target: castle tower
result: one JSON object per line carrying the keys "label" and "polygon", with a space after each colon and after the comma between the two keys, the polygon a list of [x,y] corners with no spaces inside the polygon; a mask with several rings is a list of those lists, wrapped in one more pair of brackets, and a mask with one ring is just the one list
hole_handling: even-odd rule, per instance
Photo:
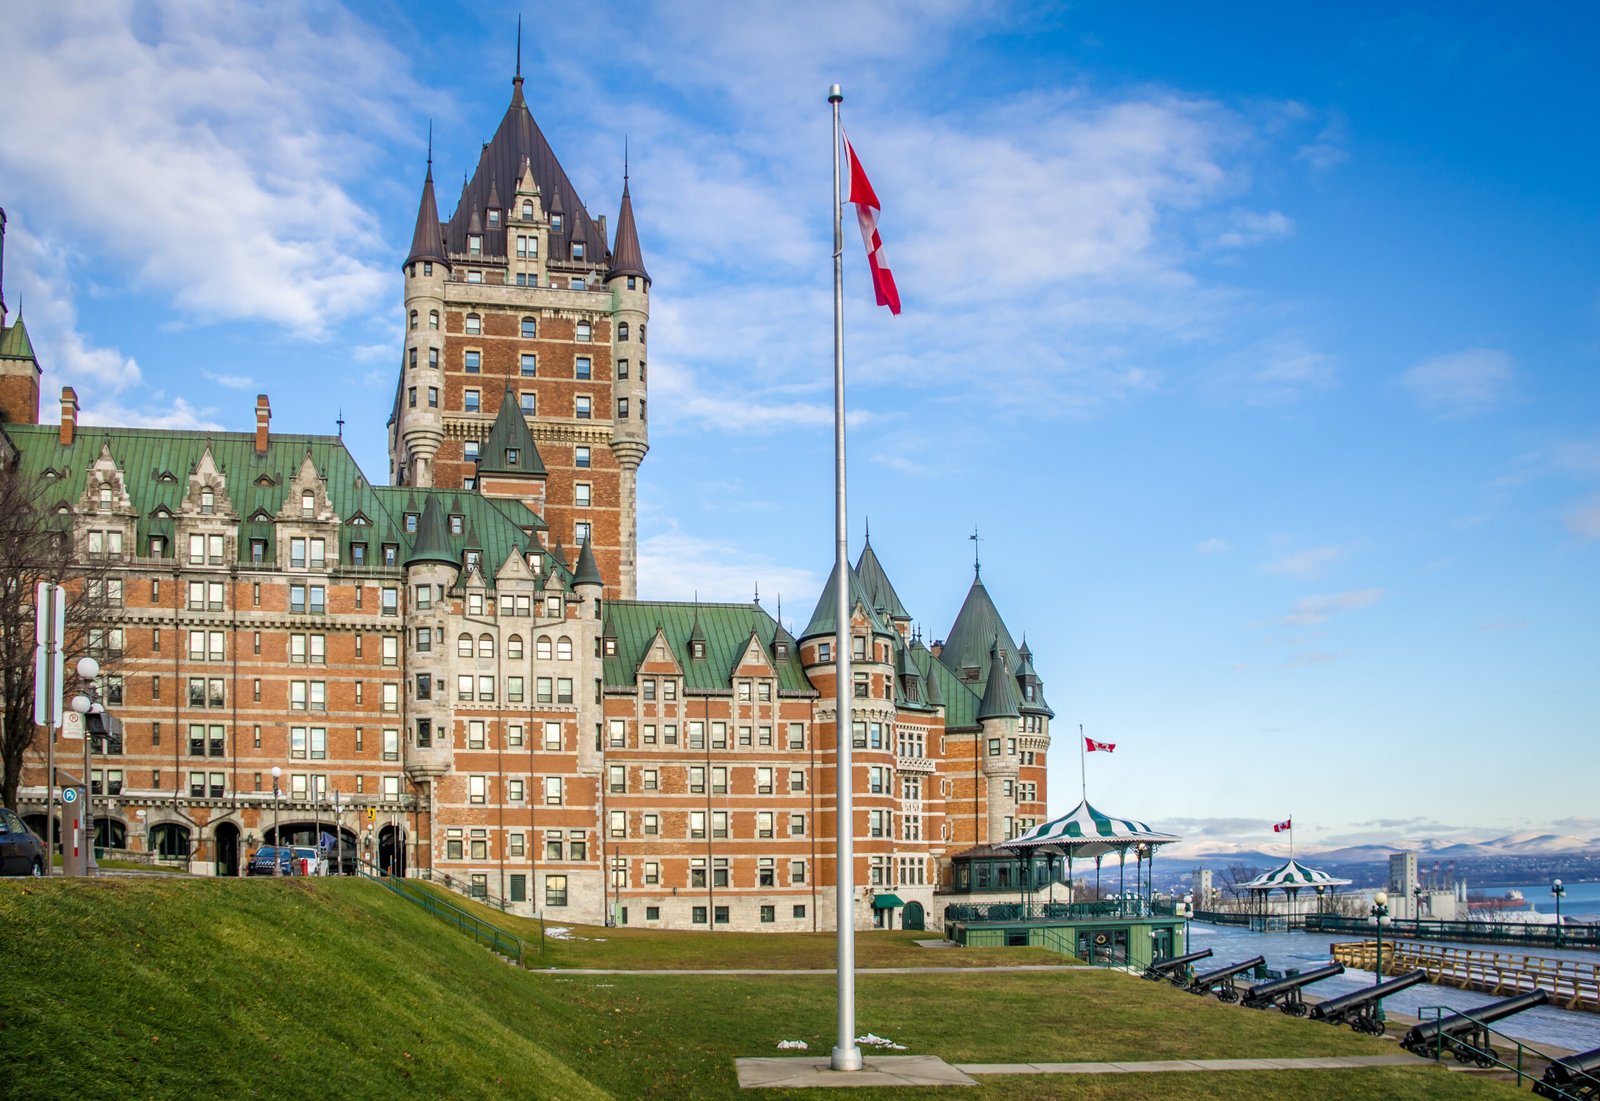
{"label": "castle tower", "polygon": [[6,326],[7,311],[4,299],[3,269],[6,216],[4,210],[0,208],[0,422],[38,424],[40,367],[20,312],[14,324]]}
{"label": "castle tower", "polygon": [[647,450],[645,345],[649,290],[626,180],[614,249],[609,248],[605,218],[591,216],[528,109],[519,70],[507,110],[467,179],[450,219],[441,222],[433,199],[431,162],[406,273],[406,347],[390,440],[392,470],[397,482],[480,491],[479,459],[507,387],[536,444],[547,476],[537,484],[542,500],[524,502],[548,525],[540,534],[546,546],[588,546],[605,584],[605,599],[634,598],[637,584],[637,470]]}

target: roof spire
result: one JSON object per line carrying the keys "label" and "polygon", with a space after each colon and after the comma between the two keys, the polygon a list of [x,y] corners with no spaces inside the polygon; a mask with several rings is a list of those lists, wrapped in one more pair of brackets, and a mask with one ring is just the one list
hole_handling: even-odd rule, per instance
{"label": "roof spire", "polygon": [[753,603],[758,606],[760,605],[759,582],[756,582],[754,588],[754,594]]}
{"label": "roof spire", "polygon": [[343,428],[346,422],[342,414],[342,405],[339,410],[336,422],[338,429],[338,438],[342,440]]}
{"label": "roof spire", "polygon": [[629,179],[629,164],[628,141],[628,136],[625,134],[624,165],[624,174],[625,188]]}
{"label": "roof spire", "polygon": [[975,524],[973,533],[968,538],[974,541],[974,565],[975,577],[981,576],[981,564],[979,556],[979,544],[981,540],[977,526]]}
{"label": "roof spire", "polygon": [[519,85],[522,83],[521,65],[521,53],[522,19],[521,13],[519,11],[518,19],[516,41],[516,65],[514,79],[514,84]]}
{"label": "roof spire", "polygon": [[431,179],[432,160],[432,122],[430,117],[428,128],[427,157],[427,174],[429,179]]}
{"label": "roof spire", "polygon": [[865,542],[870,544],[870,517],[865,517]]}

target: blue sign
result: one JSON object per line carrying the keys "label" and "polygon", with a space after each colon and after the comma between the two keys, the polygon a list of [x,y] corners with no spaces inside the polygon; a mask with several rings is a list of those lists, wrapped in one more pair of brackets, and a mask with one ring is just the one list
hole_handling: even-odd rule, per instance
{"label": "blue sign", "polygon": [[66,804],[70,805],[76,802],[78,798],[78,789],[74,787],[65,787],[62,792],[62,801]]}

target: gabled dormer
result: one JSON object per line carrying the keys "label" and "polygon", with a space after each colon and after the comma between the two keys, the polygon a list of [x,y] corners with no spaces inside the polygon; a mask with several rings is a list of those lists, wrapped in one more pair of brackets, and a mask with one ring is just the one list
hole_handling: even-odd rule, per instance
{"label": "gabled dormer", "polygon": [[302,525],[325,524],[338,525],[341,519],[334,510],[327,492],[326,481],[317,467],[311,453],[308,449],[298,470],[287,486],[284,501],[277,515],[279,521]]}
{"label": "gabled dormer", "polygon": [[97,515],[107,518],[130,518],[136,515],[126,485],[125,474],[112,455],[109,438],[103,444],[95,461],[86,472],[85,489],[76,511],[83,517]]}
{"label": "gabled dormer", "polygon": [[683,666],[668,639],[664,628],[658,625],[655,634],[646,649],[635,671],[635,676],[665,676],[681,678],[683,674]]}
{"label": "gabled dormer", "polygon": [[776,675],[776,670],[756,630],[752,627],[750,635],[730,670],[730,677],[757,678],[769,678]]}
{"label": "gabled dormer", "polygon": [[185,516],[200,518],[216,517],[237,522],[237,516],[228,491],[226,474],[218,467],[209,440],[188,479],[188,488],[178,510]]}

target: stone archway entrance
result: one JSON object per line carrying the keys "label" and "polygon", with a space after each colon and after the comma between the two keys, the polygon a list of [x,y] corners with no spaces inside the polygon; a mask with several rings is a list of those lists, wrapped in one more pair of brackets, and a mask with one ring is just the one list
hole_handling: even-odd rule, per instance
{"label": "stone archway entrance", "polygon": [[405,828],[391,824],[384,826],[378,833],[378,866],[384,873],[403,877],[406,873]]}
{"label": "stone archway entrance", "polygon": [[926,929],[924,909],[920,902],[911,901],[906,903],[902,913],[902,929],[907,930],[922,930]]}
{"label": "stone archway entrance", "polygon": [[240,832],[237,824],[230,822],[222,822],[214,830],[216,859],[215,864],[215,874],[219,876],[232,877],[239,875],[240,849]]}

